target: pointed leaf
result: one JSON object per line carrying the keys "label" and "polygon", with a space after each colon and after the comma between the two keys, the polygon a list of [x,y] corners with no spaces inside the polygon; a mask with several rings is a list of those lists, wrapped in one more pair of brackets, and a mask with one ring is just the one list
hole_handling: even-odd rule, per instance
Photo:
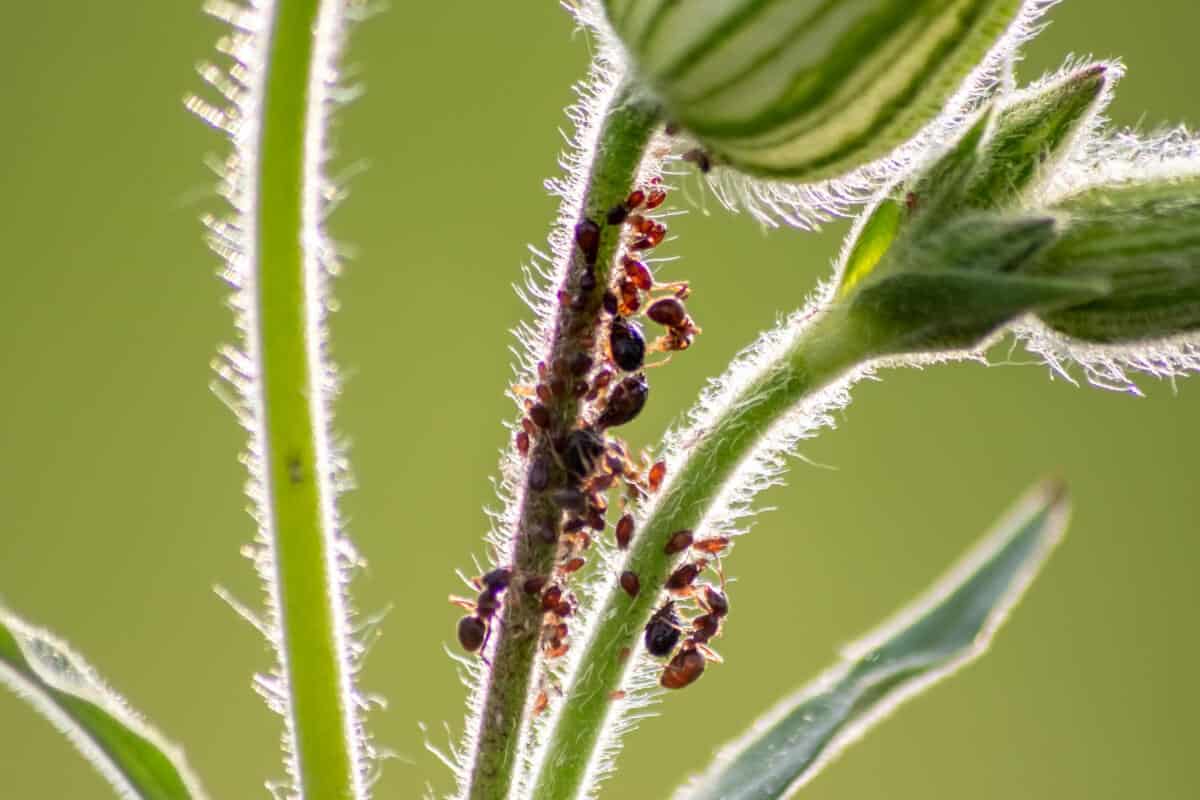
{"label": "pointed leaf", "polygon": [[1044,486],[1029,495],[1013,514],[967,556],[921,600],[873,634],[852,646],[845,661],[821,678],[762,717],[745,736],[725,747],[708,770],[677,793],[676,800],[771,800],[791,795],[818,773],[822,767],[896,707],[984,653],[993,635],[1060,539],[1068,517],[1068,504],[1061,486]]}
{"label": "pointed leaf", "polygon": [[170,744],[126,706],[121,698],[105,686],[87,663],[52,635],[30,626],[0,607],[0,683],[27,701],[72,742],[113,787],[119,797],[134,800],[191,800],[205,797],[179,749]]}

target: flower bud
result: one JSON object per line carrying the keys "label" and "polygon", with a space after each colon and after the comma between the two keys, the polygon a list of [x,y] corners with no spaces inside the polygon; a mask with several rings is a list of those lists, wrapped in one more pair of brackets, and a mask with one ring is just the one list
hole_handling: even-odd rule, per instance
{"label": "flower bud", "polygon": [[996,46],[1013,48],[1019,30],[1042,4],[1011,0],[604,0],[608,21],[630,55],[641,78],[656,92],[672,119],[699,140],[715,160],[753,174],[814,181],[839,176],[881,158],[911,138],[938,115],[962,83]]}
{"label": "flower bud", "polygon": [[1091,302],[1038,315],[1049,327],[1076,340],[1100,344],[1124,344],[1166,338],[1200,330],[1200,178],[1192,177],[1092,189],[1057,205],[1054,210],[1064,218],[1062,234],[1028,269],[1029,274],[1059,278],[1102,278],[1112,284],[1111,294]]}

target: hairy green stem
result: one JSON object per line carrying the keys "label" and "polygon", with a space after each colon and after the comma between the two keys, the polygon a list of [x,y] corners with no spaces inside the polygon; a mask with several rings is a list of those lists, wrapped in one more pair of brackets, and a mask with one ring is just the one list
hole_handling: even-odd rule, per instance
{"label": "hairy green stem", "polygon": [[572,373],[572,358],[581,353],[593,354],[602,312],[602,302],[621,237],[621,227],[603,225],[607,212],[626,199],[637,176],[652,135],[660,120],[657,107],[624,87],[619,87],[600,124],[599,136],[578,222],[592,220],[601,226],[600,242],[594,270],[595,287],[584,293],[579,285],[588,268],[580,248],[574,246],[561,290],[566,302],[560,303],[543,383],[564,388],[547,405],[551,425],[538,436],[529,454],[529,463],[544,465],[549,477],[544,486],[532,485],[528,475],[519,500],[521,512],[513,538],[511,560],[514,576],[498,626],[494,626],[497,641],[488,677],[468,795],[473,800],[496,800],[509,796],[513,784],[526,709],[529,702],[544,613],[539,595],[526,593],[520,589],[526,580],[536,577],[549,579],[554,566],[562,507],[552,497],[567,486],[567,476],[554,452],[554,444],[578,425],[582,402],[571,388],[582,378]]}
{"label": "hairy green stem", "polygon": [[363,798],[344,607],[337,562],[333,479],[329,462],[320,320],[322,266],[318,252],[319,226],[315,196],[320,183],[319,162],[311,154],[320,152],[324,121],[315,87],[323,80],[319,37],[323,15],[339,13],[336,0],[286,0],[276,0],[269,25],[255,181],[255,262],[257,266],[253,340],[257,341],[264,480],[264,525],[273,542],[275,598],[279,617],[281,657],[288,694],[288,725],[292,736],[299,794],[313,800]]}
{"label": "hairy green stem", "polygon": [[638,574],[642,591],[632,598],[616,584],[603,599],[572,682],[552,730],[545,755],[538,761],[532,796],[538,800],[563,800],[587,795],[590,772],[595,768],[598,748],[604,740],[614,700],[637,659],[629,656],[637,651],[642,630],[661,599],[660,590],[681,556],[666,554],[665,545],[675,531],[697,529],[736,472],[777,422],[806,398],[832,383],[869,357],[866,342],[841,309],[833,308],[811,322],[784,355],[732,401],[691,448],[685,461],[666,480],[652,512],[636,536],[623,568]]}

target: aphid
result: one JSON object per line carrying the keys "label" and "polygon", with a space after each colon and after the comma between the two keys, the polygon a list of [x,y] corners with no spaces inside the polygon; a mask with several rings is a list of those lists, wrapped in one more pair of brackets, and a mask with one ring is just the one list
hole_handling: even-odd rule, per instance
{"label": "aphid", "polygon": [[645,205],[648,210],[652,210],[658,208],[665,200],[667,196],[666,191],[657,188],[650,191],[646,198]]}
{"label": "aphid", "polygon": [[649,387],[643,374],[636,374],[623,379],[609,394],[604,410],[596,422],[596,427],[602,430],[627,424],[637,417],[643,409],[647,400]]}
{"label": "aphid", "polygon": [[522,588],[525,593],[530,595],[539,594],[545,586],[547,579],[543,576],[530,576],[523,584]]}
{"label": "aphid", "polygon": [[585,352],[579,352],[572,357],[569,364],[569,368],[572,374],[578,377],[584,376],[590,371],[594,361],[591,355]]}
{"label": "aphid", "polygon": [[567,574],[570,574],[577,571],[583,567],[586,562],[584,558],[580,557],[576,557],[571,559],[561,566],[562,571]]}
{"label": "aphid", "polygon": [[540,428],[545,429],[550,427],[551,421],[551,416],[549,411],[544,405],[536,404],[529,409],[529,418]]}
{"label": "aphid", "polygon": [[693,549],[707,554],[714,555],[722,552],[726,549],[730,542],[730,538],[726,536],[718,536],[695,541],[692,545]]}
{"label": "aphid", "polygon": [[626,696],[626,692],[623,690],[615,690],[610,692],[608,696],[610,700],[615,701],[623,700]]}
{"label": "aphid", "polygon": [[592,266],[597,262],[601,230],[598,224],[590,219],[586,219],[575,226],[575,240],[584,256],[585,263]]}
{"label": "aphid", "polygon": [[701,572],[706,568],[707,562],[703,560],[682,565],[670,575],[665,583],[665,588],[672,593],[686,596],[692,594],[692,585]]}
{"label": "aphid", "polygon": [[614,316],[618,314],[620,309],[620,303],[616,294],[609,290],[603,296],[602,303],[602,307],[607,314]]}
{"label": "aphid", "polygon": [[603,437],[591,428],[581,428],[573,431],[566,437],[561,452],[563,463],[569,473],[577,479],[582,480],[595,471],[598,461],[605,451]]}
{"label": "aphid", "polygon": [[679,553],[687,549],[691,546],[693,539],[693,531],[684,529],[676,532],[669,537],[664,549],[665,554],[672,555]]}
{"label": "aphid", "polygon": [[626,219],[630,209],[624,204],[618,204],[610,209],[606,215],[606,220],[609,225],[621,225]]}
{"label": "aphid", "polygon": [[625,274],[637,289],[644,291],[650,291],[653,287],[653,276],[647,265],[636,259],[626,256],[622,262]]}
{"label": "aphid", "polygon": [[554,611],[558,606],[561,600],[563,591],[561,587],[556,585],[552,585],[542,594],[542,609],[547,612]]}
{"label": "aphid", "polygon": [[637,312],[641,307],[642,299],[641,295],[637,287],[633,281],[626,277],[621,279],[618,283],[619,300],[618,305],[618,314],[621,316],[631,316]]}
{"label": "aphid", "polygon": [[624,205],[629,210],[634,210],[640,207],[646,199],[646,194],[643,190],[636,189],[627,196]]}
{"label": "aphid", "polygon": [[674,297],[662,297],[651,304],[645,312],[647,317],[659,324],[669,328],[679,328],[684,326],[688,319],[687,313],[683,303]]}
{"label": "aphid", "polygon": [[625,372],[635,372],[642,367],[645,355],[645,341],[640,329],[635,323],[629,322],[620,318],[615,318],[612,323],[610,332],[609,343],[614,363]]}
{"label": "aphid", "polygon": [[522,419],[521,424],[523,431],[531,437],[537,434],[537,426],[527,417]]}
{"label": "aphid", "polygon": [[653,614],[644,631],[644,642],[647,652],[653,656],[661,658],[670,654],[678,644],[681,634],[679,627],[679,620],[674,610],[674,601],[669,600]]}
{"label": "aphid", "polygon": [[711,171],[712,165],[711,158],[707,152],[699,147],[686,152],[682,155],[682,159],[687,162],[694,163],[701,173],[706,174]]}
{"label": "aphid", "polygon": [[583,513],[587,507],[587,497],[577,486],[571,486],[566,488],[558,490],[552,493],[552,501],[563,511],[579,513]]}
{"label": "aphid", "polygon": [[572,534],[582,530],[586,526],[587,522],[583,517],[570,517],[564,525],[563,528],[564,533]]}
{"label": "aphid", "polygon": [[468,652],[475,652],[481,649],[484,643],[488,629],[487,622],[473,615],[468,615],[460,619],[457,626],[457,634],[460,645]]}
{"label": "aphid", "polygon": [[553,400],[553,395],[549,386],[541,383],[536,386],[535,393],[540,402],[546,405],[550,405]]}
{"label": "aphid", "polygon": [[640,590],[640,581],[636,573],[629,571],[624,571],[620,577],[620,584],[623,590],[632,598],[636,597]]}
{"label": "aphid", "polygon": [[660,686],[669,689],[682,689],[695,682],[703,674],[706,664],[704,656],[693,646],[686,645],[675,656],[664,669],[660,679]]}
{"label": "aphid", "polygon": [[530,466],[527,479],[529,487],[532,491],[543,491],[549,486],[550,469],[549,460],[543,457],[538,457],[533,460]]}
{"label": "aphid", "polygon": [[648,487],[651,492],[656,492],[661,486],[666,474],[666,465],[664,461],[657,461],[650,469],[648,475]]}
{"label": "aphid", "polygon": [[530,447],[530,439],[529,434],[523,430],[517,433],[515,437],[515,445],[520,455],[523,457],[527,457]]}
{"label": "aphid", "polygon": [[630,543],[634,530],[634,523],[632,515],[628,514],[624,514],[620,519],[617,524],[615,533],[617,545],[620,550],[626,550]]}
{"label": "aphid", "polygon": [[549,699],[547,693],[544,691],[540,691],[535,700],[532,710],[532,714],[535,716],[540,716],[547,708],[549,704]]}

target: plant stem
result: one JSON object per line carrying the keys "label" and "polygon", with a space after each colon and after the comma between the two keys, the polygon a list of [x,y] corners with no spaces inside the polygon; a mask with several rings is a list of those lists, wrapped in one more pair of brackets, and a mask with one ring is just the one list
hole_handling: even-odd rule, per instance
{"label": "plant stem", "polygon": [[318,195],[325,120],[320,86],[326,79],[321,27],[342,12],[338,0],[277,0],[270,12],[255,179],[255,301],[248,338],[259,374],[259,429],[264,482],[263,525],[271,540],[275,571],[272,589],[279,619],[280,657],[288,694],[288,723],[300,796],[317,800],[366,797],[358,767],[361,756],[352,690],[346,617],[337,557],[337,536],[326,402],[328,371],[322,357],[323,270]]}
{"label": "plant stem", "polygon": [[633,543],[623,568],[638,574],[642,591],[632,598],[614,582],[596,613],[580,661],[550,734],[546,752],[536,765],[532,796],[538,800],[560,800],[585,796],[614,704],[613,698],[638,659],[629,655],[637,651],[644,626],[662,598],[659,590],[682,556],[666,554],[665,544],[675,531],[700,528],[705,517],[736,472],[776,424],[799,403],[844,375],[868,357],[865,342],[840,309],[833,307],[809,323],[784,355],[767,369],[735,399],[693,445],[685,460],[668,478]]}
{"label": "plant stem", "polygon": [[551,425],[538,436],[528,456],[529,465],[538,464],[547,469],[550,477],[540,489],[531,483],[528,469],[521,495],[519,521],[513,532],[511,562],[514,573],[512,588],[506,593],[503,612],[494,634],[498,638],[492,658],[467,796],[475,800],[496,800],[509,796],[514,778],[526,707],[529,702],[544,613],[539,594],[526,594],[520,587],[531,576],[549,579],[554,565],[562,508],[552,499],[555,492],[567,486],[567,477],[554,451],[554,444],[579,424],[581,400],[571,389],[582,378],[572,372],[572,359],[582,353],[593,355],[601,316],[602,302],[621,235],[620,226],[604,226],[605,216],[612,207],[624,201],[630,192],[659,119],[658,108],[622,85],[604,113],[578,221],[592,220],[601,226],[600,243],[594,268],[595,288],[581,291],[581,280],[589,268],[579,247],[573,247],[561,289],[566,302],[559,303],[543,384],[562,387],[547,405]]}

